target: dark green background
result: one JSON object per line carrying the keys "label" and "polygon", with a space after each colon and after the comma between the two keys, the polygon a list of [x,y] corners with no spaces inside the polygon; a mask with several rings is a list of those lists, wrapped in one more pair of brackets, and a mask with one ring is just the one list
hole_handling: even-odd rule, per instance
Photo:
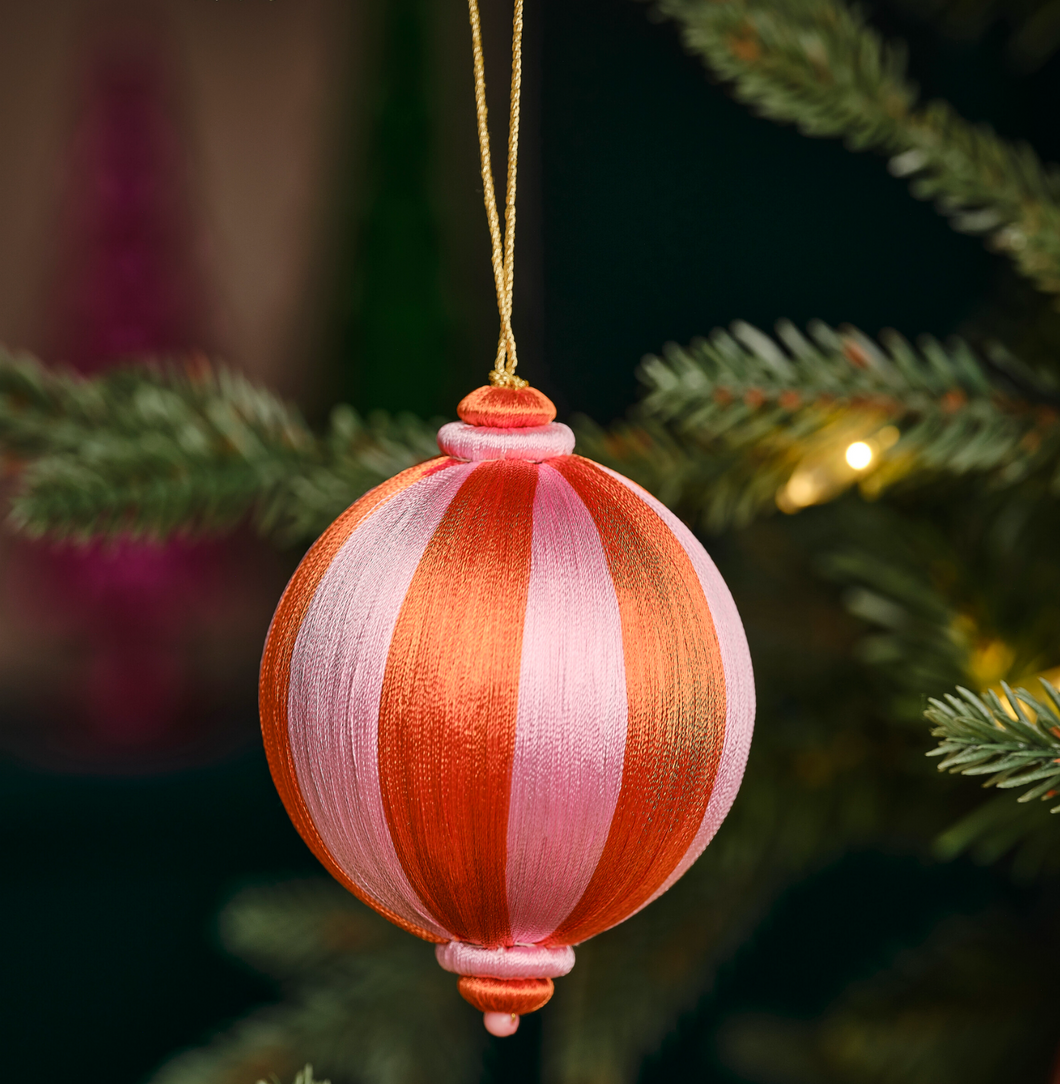
{"label": "dark green background", "polygon": [[[908,334],[951,332],[978,310],[1002,271],[977,240],[957,234],[888,175],[883,162],[757,119],[708,82],[699,64],[682,53],[673,27],[651,23],[644,5],[623,0],[545,0],[529,4],[529,18],[541,20],[541,159],[544,259],[544,356],[529,375],[556,395],[562,411],[583,410],[604,422],[622,413],[635,398],[634,368],[642,354],[740,318],[768,327],[777,317],[856,323],[871,334],[888,325]],[[119,781],[47,775],[12,764],[0,776],[5,933],[1,1064],[9,1077],[43,1075],[90,1084],[141,1080],[168,1055],[274,994],[266,984],[223,956],[214,944],[213,917],[226,896],[242,884],[317,869],[292,829],[270,785],[263,755],[251,750],[221,765],[162,777]],[[975,908],[1002,890],[993,875],[963,866],[940,868],[875,854],[851,856],[786,895],[760,933],[724,971],[718,987],[645,1068],[644,1081],[700,1079],[711,1061],[710,1028],[721,1012],[749,1006],[812,1014],[850,979],[881,965],[898,946],[917,941],[941,912]],[[971,119],[989,119],[1006,135],[1029,138],[1048,159],[1060,156],[1054,119],[1060,95],[1060,68],[1055,61],[1031,78],[1016,78],[1003,68],[999,38],[958,46],[883,9],[875,13],[884,29],[911,39],[913,71],[928,93],[947,97]],[[386,296],[387,233],[383,228],[346,275],[382,311],[400,300]],[[530,1021],[519,1039],[491,1053],[491,1074],[507,1081],[534,1079],[536,1027]],[[361,349],[361,406],[384,400],[388,391],[371,379],[371,334],[347,331],[344,342]],[[426,254],[421,295],[431,299],[432,234],[428,217],[416,243]],[[386,162],[379,167],[376,198],[387,198]],[[430,160],[405,147],[417,169],[429,172]],[[252,690],[248,689],[246,732],[253,730]],[[449,409],[426,399],[420,409]]]}

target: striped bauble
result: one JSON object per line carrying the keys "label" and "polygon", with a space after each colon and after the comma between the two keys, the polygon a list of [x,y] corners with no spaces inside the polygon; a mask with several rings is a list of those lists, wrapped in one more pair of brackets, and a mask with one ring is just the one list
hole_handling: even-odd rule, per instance
{"label": "striped bauble", "polygon": [[628,918],[675,882],[708,844],[734,800],[747,757],[754,716],[753,676],[743,628],[730,593],[710,558],[689,530],[651,495],[621,475],[573,454],[574,438],[545,397],[529,389],[485,388],[460,404],[463,420],[440,430],[441,457],[411,468],[362,497],[325,532],[300,564],[277,609],[265,647],[260,688],[262,724],[272,773],[293,822],[327,869],[356,896],[408,931],[438,944],[439,963],[459,975],[462,994],[488,1015],[493,1030],[513,1030],[516,1014],[539,1008],[552,993],[552,979],[571,970],[574,945]]}

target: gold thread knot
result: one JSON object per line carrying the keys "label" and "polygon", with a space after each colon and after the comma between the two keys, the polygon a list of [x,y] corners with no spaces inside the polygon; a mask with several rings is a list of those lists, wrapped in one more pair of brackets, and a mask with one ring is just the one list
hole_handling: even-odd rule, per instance
{"label": "gold thread knot", "polygon": [[501,370],[495,369],[490,372],[489,377],[491,385],[495,387],[515,390],[528,387],[529,385],[528,381],[507,370]]}

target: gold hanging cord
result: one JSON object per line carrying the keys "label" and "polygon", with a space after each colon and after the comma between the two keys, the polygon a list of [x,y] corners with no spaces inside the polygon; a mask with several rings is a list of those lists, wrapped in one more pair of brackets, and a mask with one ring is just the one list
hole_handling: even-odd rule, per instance
{"label": "gold hanging cord", "polygon": [[477,119],[485,206],[492,240],[492,260],[501,325],[496,362],[489,379],[494,386],[513,388],[525,387],[527,382],[514,375],[518,360],[512,325],[512,309],[514,278],[514,252],[516,221],[516,189],[520,111],[523,17],[523,0],[515,0],[514,9],[507,184],[503,238],[497,205],[491,161],[484,61],[478,0],[468,0],[473,43]]}

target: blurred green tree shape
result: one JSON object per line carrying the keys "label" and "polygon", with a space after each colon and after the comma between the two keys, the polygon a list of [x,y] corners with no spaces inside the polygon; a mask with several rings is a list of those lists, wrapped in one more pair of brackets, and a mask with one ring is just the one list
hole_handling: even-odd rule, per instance
{"label": "blurred green tree shape", "polygon": [[964,41],[981,38],[1001,23],[1007,31],[1006,55],[1012,66],[1023,73],[1037,70],[1053,56],[1060,45],[1060,4],[1055,0],[898,0],[898,6],[912,16],[931,20],[945,33],[958,40]]}
{"label": "blurred green tree shape", "polygon": [[1026,917],[1010,911],[993,911],[976,917],[952,919],[940,925],[923,948],[900,955],[889,970],[848,988],[819,1020],[808,1021],[764,1015],[731,1016],[718,1034],[722,1058],[748,1081],[770,1084],[986,1084],[1047,1080],[1055,1053],[1052,1023],[1058,1007],[1058,996],[1047,976],[1060,960],[1053,924],[1037,914],[1029,925]]}
{"label": "blurred green tree shape", "polygon": [[983,235],[993,250],[1004,253],[1041,291],[1060,294],[1060,176],[1055,167],[1043,167],[1031,147],[1002,141],[988,126],[969,124],[944,101],[918,106],[918,88],[907,77],[904,47],[883,41],[859,9],[834,0],[658,0],[656,11],[678,23],[686,47],[701,58],[714,75],[730,84],[736,97],[770,119],[795,124],[804,135],[841,138],[851,150],[877,150],[887,155],[893,175],[912,178],[912,191],[919,199],[931,199],[957,230]]}

